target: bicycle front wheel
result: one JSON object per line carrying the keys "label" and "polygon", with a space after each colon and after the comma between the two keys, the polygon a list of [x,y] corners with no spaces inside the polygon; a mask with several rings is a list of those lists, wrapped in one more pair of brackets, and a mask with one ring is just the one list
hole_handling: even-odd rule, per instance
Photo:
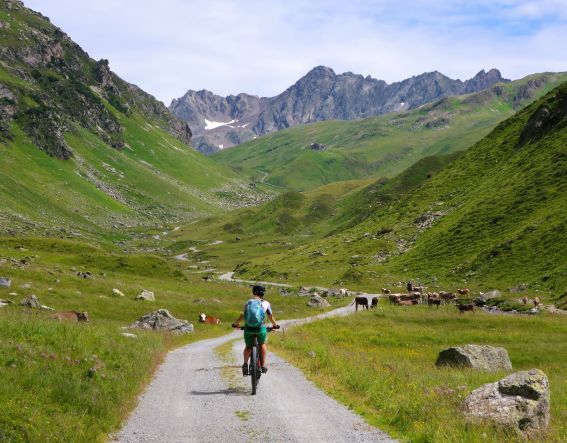
{"label": "bicycle front wheel", "polygon": [[256,395],[257,385],[258,385],[259,371],[258,364],[259,358],[257,346],[253,346],[251,359],[250,370],[251,383],[252,391],[252,395]]}

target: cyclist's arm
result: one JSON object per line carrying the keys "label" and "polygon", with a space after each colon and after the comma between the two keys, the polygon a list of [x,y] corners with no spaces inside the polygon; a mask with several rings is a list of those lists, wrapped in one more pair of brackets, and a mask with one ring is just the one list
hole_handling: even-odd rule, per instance
{"label": "cyclist's arm", "polygon": [[234,327],[238,327],[244,318],[243,312],[242,314],[241,312],[238,318],[233,324]]}
{"label": "cyclist's arm", "polygon": [[268,314],[268,318],[274,327],[277,326],[277,323],[273,315],[274,314]]}

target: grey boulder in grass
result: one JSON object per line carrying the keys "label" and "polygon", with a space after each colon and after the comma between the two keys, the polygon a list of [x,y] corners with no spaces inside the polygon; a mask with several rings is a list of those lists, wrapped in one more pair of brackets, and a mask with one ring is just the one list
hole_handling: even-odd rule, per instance
{"label": "grey boulder in grass", "polygon": [[0,277],[0,288],[8,288],[11,286],[12,282],[10,278],[4,277]]}
{"label": "grey boulder in grass", "polygon": [[328,307],[331,305],[324,298],[317,294],[315,294],[309,301],[307,304],[311,307],[316,307],[321,308]]}
{"label": "grey boulder in grass", "polygon": [[488,371],[496,371],[501,370],[508,371],[513,369],[507,352],[505,348],[482,345],[469,344],[461,347],[452,347],[442,351],[439,354],[436,363],[437,366],[449,366],[466,367]]}
{"label": "grey boulder in grass", "polygon": [[20,303],[20,305],[23,306],[31,308],[38,308],[42,307],[36,295],[31,295],[23,299]]}
{"label": "grey boulder in grass", "polygon": [[135,300],[152,301],[152,302],[155,301],[155,296],[153,291],[144,290],[140,292],[140,293],[135,299]]}
{"label": "grey boulder in grass", "polygon": [[470,419],[485,420],[509,427],[520,432],[530,433],[545,430],[549,424],[550,416],[550,397],[549,382],[547,376],[540,369],[532,369],[528,371],[516,372],[497,382],[485,385],[473,391],[466,399],[464,407],[466,416]]}
{"label": "grey boulder in grass", "polygon": [[165,309],[160,309],[143,316],[137,321],[130,325],[130,328],[158,330],[164,330],[169,331],[175,334],[181,334],[193,332],[194,328],[192,324],[185,320],[178,319],[171,315],[169,311]]}

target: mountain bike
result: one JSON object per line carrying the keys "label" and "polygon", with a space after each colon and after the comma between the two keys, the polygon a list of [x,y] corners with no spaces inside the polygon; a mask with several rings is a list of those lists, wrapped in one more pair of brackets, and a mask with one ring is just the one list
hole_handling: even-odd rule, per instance
{"label": "mountain bike", "polygon": [[[252,334],[253,341],[251,357],[250,358],[248,374],[251,378],[251,386],[252,390],[251,395],[256,395],[258,384],[262,373],[261,369],[260,350],[260,344],[258,343],[257,334]],[[276,328],[272,327],[267,327],[267,332],[271,332],[275,329],[279,329],[280,325]],[[243,330],[246,328],[240,327],[237,329]]]}

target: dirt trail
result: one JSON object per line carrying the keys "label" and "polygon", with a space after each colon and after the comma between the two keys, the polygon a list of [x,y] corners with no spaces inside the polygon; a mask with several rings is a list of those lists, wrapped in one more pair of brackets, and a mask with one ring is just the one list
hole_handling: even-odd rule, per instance
{"label": "dirt trail", "polygon": [[[198,342],[171,352],[146,391],[140,398],[138,406],[114,440],[121,443],[148,442],[242,442],[255,441],[290,442],[393,442],[391,438],[381,431],[368,425],[358,416],[328,396],[305,378],[300,371],[273,354],[269,354],[269,371],[262,379],[256,396],[250,396],[249,378],[242,377],[240,368],[243,345],[241,330],[222,337]],[[349,315],[354,309],[348,306],[305,319],[280,321],[283,328],[327,317]],[[221,356],[213,350],[217,347],[236,339],[232,350]]]}

